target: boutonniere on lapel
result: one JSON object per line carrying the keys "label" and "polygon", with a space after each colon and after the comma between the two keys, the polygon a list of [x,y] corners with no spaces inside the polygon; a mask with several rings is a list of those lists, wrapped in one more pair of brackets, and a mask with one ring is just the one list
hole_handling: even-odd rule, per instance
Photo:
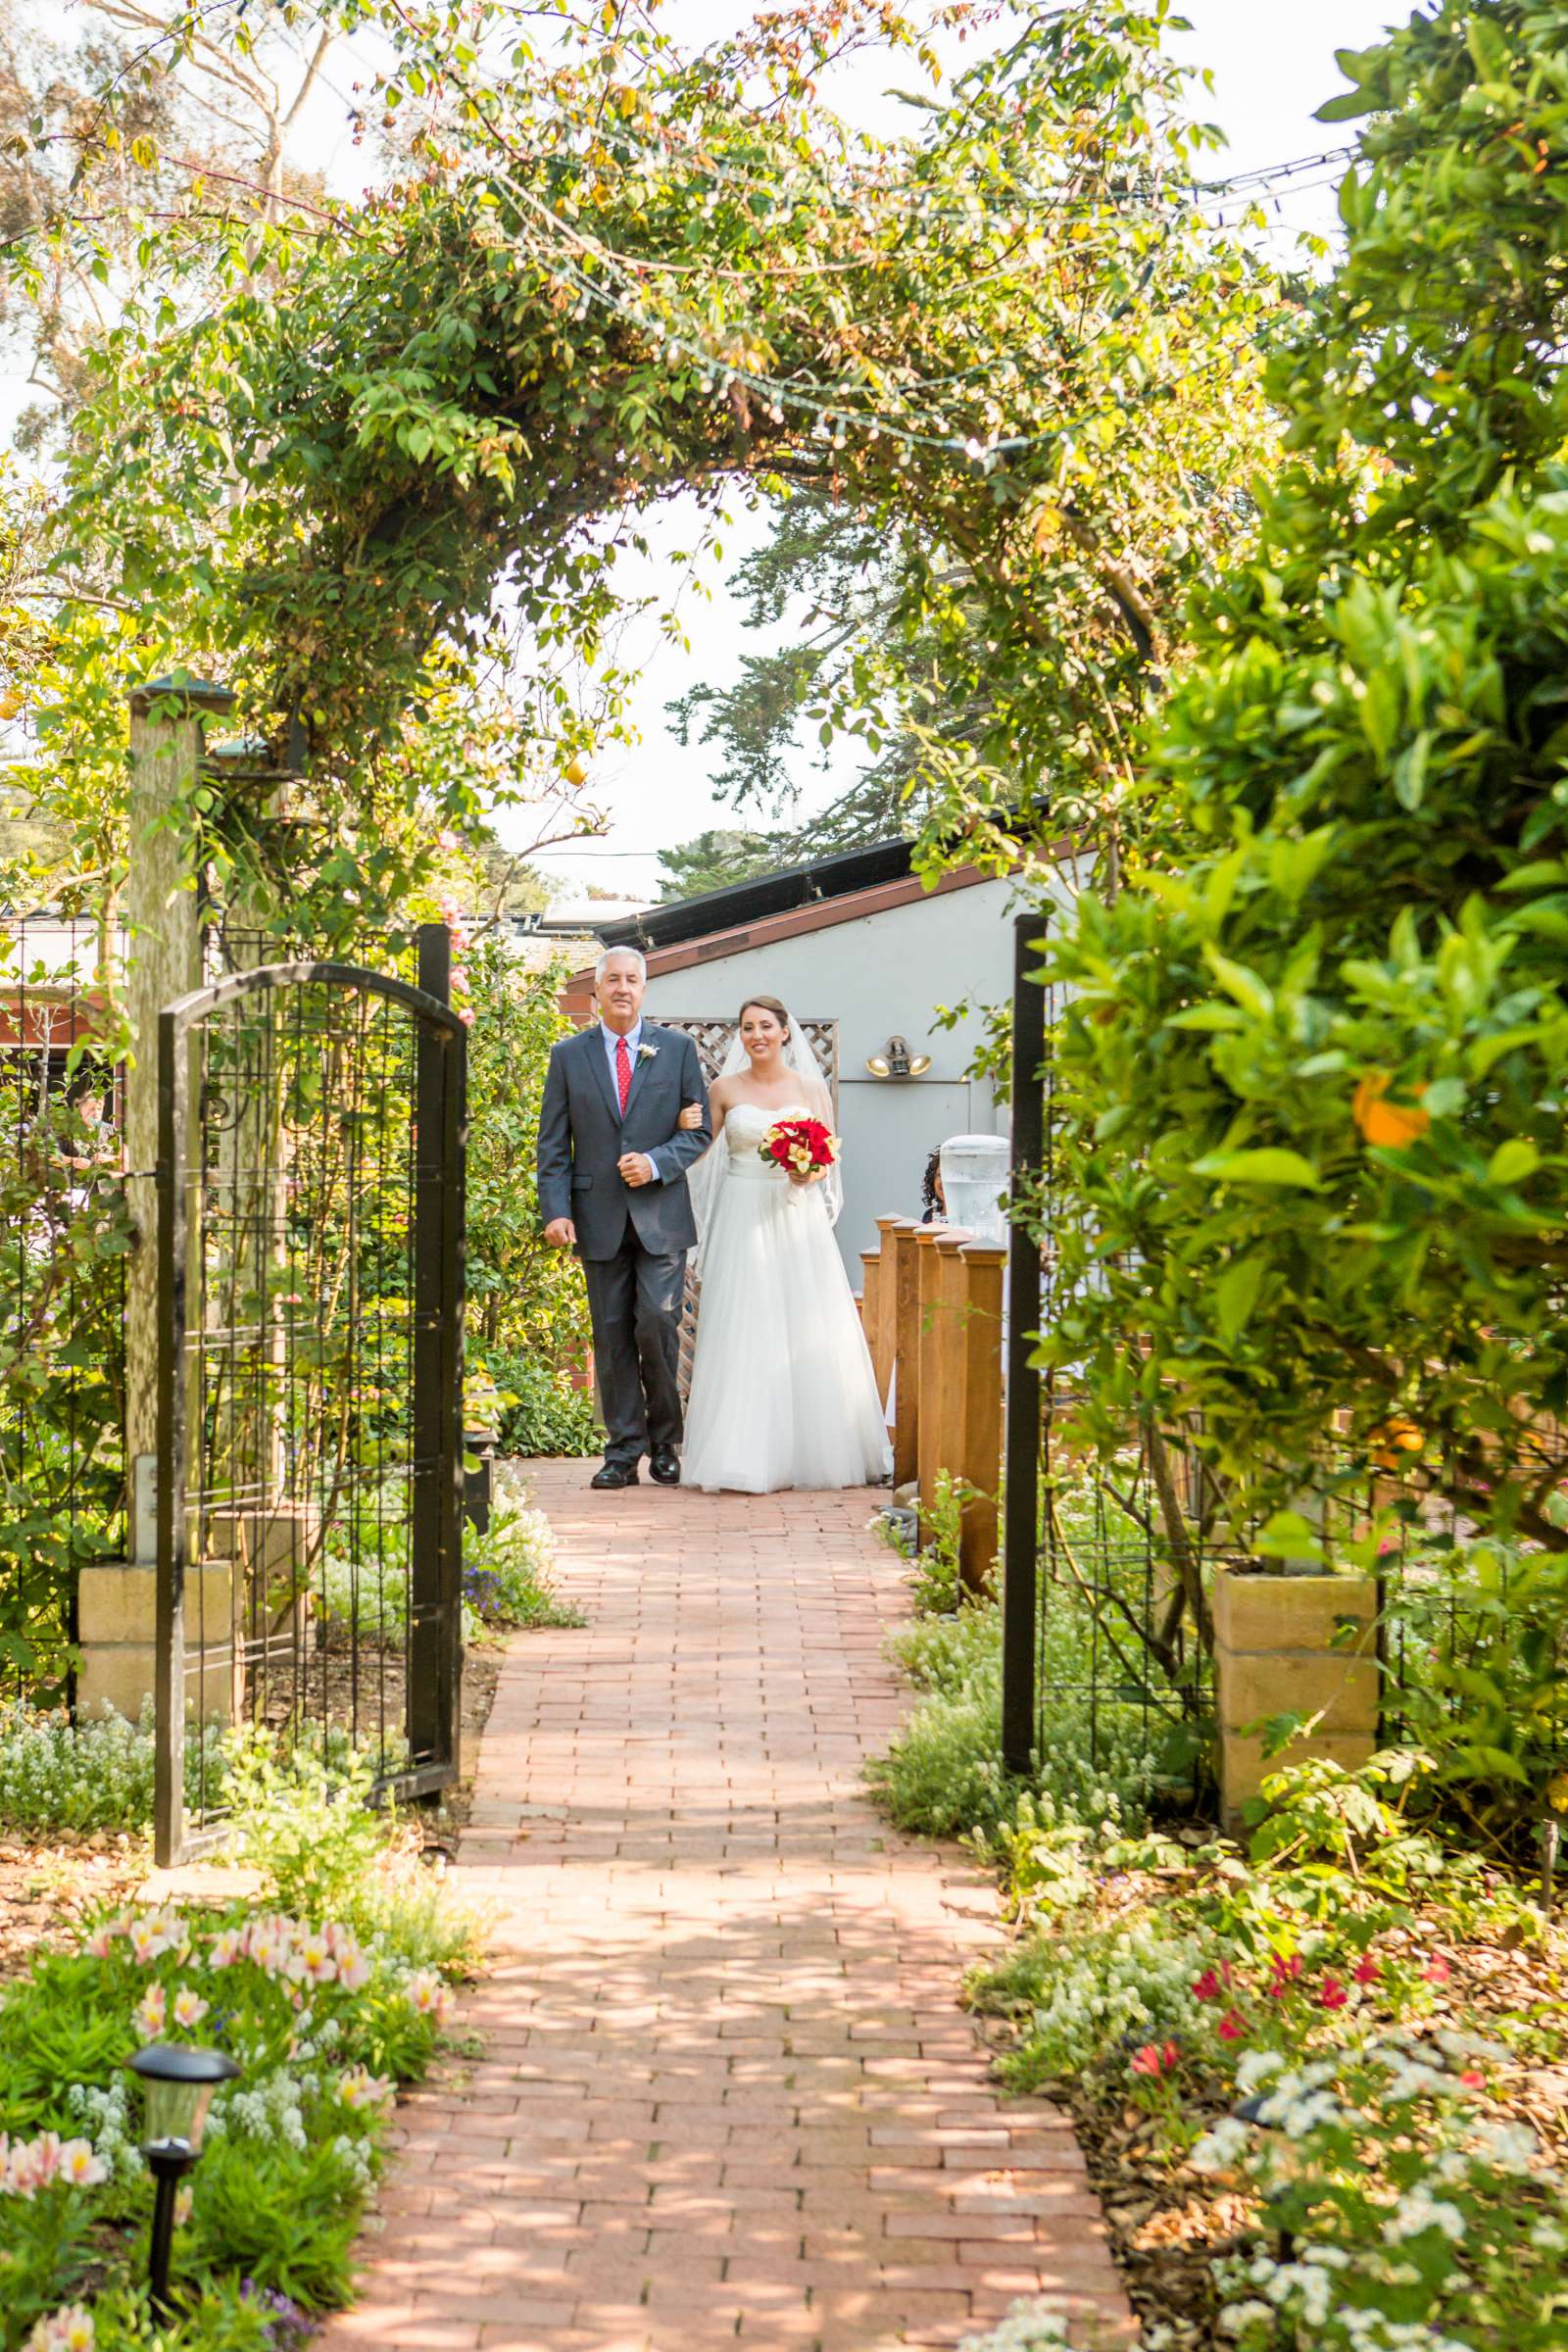
{"label": "boutonniere on lapel", "polygon": [[637,1050],[636,1059],[639,1064],[646,1060],[657,1058],[659,1051],[657,1047],[641,1042]]}

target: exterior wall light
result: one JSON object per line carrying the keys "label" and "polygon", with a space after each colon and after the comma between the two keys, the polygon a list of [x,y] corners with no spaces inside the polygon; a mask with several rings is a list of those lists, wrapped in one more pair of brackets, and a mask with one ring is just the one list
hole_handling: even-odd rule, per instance
{"label": "exterior wall light", "polygon": [[150,2304],[154,2317],[166,2321],[176,2316],[169,2291],[175,2200],[178,2183],[197,2162],[213,2091],[220,2083],[237,2078],[241,2071],[234,2059],[220,2051],[156,2043],[137,2052],[127,2064],[144,2082],[146,2133],[141,2150],[156,2180],[149,2272]]}
{"label": "exterior wall light", "polygon": [[883,1053],[868,1057],[864,1067],[876,1078],[908,1078],[923,1075],[931,1066],[931,1057],[926,1054],[911,1054],[905,1037],[896,1033],[889,1038]]}

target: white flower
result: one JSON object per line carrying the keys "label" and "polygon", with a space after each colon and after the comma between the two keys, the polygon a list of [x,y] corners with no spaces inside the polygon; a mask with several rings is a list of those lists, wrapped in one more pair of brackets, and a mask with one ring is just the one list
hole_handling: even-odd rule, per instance
{"label": "white flower", "polygon": [[1465,2217],[1459,2207],[1450,2202],[1434,2199],[1428,2188],[1418,2184],[1402,2196],[1395,2212],[1385,2224],[1383,2234],[1386,2242],[1395,2243],[1417,2235],[1435,2228],[1455,2243],[1461,2242],[1466,2232]]}
{"label": "white flower", "polygon": [[1552,2221],[1544,2219],[1536,2224],[1529,2232],[1530,2242],[1540,2250],[1557,2255],[1568,2250],[1568,2231]]}
{"label": "white flower", "polygon": [[1239,2337],[1250,2327],[1263,2323],[1273,2327],[1274,2313],[1270,2305],[1259,2300],[1251,2299],[1226,2309],[1220,2316],[1219,2325],[1222,2331]]}
{"label": "white flower", "polygon": [[1237,2065],[1236,2074],[1238,2085],[1245,2094],[1255,2090],[1262,2082],[1280,2071],[1284,2062],[1281,2054],[1275,2051],[1255,2048],[1243,2051]]}
{"label": "white flower", "polygon": [[1487,2123],[1478,2128],[1475,2138],[1495,2169],[1511,2173],[1530,2174],[1536,2169],[1541,2153],[1536,2134],[1529,2127],[1513,2123]]}
{"label": "white flower", "polygon": [[1193,2148],[1189,2161],[1197,2171],[1207,2173],[1221,2173],[1231,2170],[1251,2146],[1251,2133],[1248,2125],[1240,2118],[1228,2116],[1221,2119]]}

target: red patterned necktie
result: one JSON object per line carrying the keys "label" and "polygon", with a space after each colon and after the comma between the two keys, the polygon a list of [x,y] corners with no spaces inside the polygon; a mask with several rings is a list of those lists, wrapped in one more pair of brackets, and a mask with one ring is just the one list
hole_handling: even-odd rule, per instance
{"label": "red patterned necktie", "polygon": [[631,1067],[629,1052],[625,1036],[617,1038],[615,1056],[617,1085],[620,1113],[624,1118],[629,1093],[631,1078]]}

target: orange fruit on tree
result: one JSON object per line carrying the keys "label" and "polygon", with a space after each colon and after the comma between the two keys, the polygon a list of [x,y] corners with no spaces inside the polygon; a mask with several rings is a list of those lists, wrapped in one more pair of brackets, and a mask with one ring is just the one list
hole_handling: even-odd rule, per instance
{"label": "orange fruit on tree", "polygon": [[1430,1127],[1430,1114],[1417,1104],[1387,1101],[1389,1073],[1369,1070],[1359,1081],[1352,1099],[1352,1115],[1368,1145],[1396,1149],[1402,1148],[1426,1134]]}

